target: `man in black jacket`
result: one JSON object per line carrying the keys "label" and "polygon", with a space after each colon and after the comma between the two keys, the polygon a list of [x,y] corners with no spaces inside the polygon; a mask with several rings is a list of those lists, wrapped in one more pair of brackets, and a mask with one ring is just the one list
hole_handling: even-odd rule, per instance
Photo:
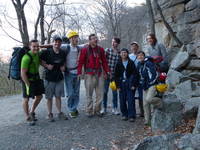
{"label": "man in black jacket", "polygon": [[123,48],[120,53],[121,59],[117,64],[115,70],[115,80],[118,91],[119,89],[120,99],[120,108],[122,115],[122,119],[124,120],[128,120],[128,118],[130,122],[134,122],[135,118],[136,118],[135,101],[133,98],[134,96],[135,90],[138,85],[139,76],[136,68],[134,62],[129,59],[128,54],[128,49]]}

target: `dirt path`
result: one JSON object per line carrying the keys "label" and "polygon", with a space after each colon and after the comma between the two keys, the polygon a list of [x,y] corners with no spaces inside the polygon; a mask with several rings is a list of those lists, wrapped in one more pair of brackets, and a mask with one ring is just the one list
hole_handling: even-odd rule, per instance
{"label": "dirt path", "polygon": [[[22,100],[20,95],[5,97],[0,97],[0,107],[1,105],[0,114],[0,150],[80,150],[96,148],[99,150],[111,150],[124,149],[128,147],[131,149],[134,143],[137,143],[139,139],[143,136],[143,120],[137,117],[136,122],[132,123],[124,121],[121,121],[121,117],[113,115],[109,112],[104,118],[93,117],[95,118],[87,118],[84,112],[85,94],[83,85],[82,83],[81,92],[81,101],[79,110],[81,115],[78,118],[65,121],[56,120],[56,122],[52,123],[47,122],[46,117],[47,113],[46,106],[46,102],[45,98],[39,106],[37,110],[38,121],[36,126],[31,127],[25,124],[24,117],[21,104]],[[63,100],[63,111],[67,114],[66,105],[65,100]]]}

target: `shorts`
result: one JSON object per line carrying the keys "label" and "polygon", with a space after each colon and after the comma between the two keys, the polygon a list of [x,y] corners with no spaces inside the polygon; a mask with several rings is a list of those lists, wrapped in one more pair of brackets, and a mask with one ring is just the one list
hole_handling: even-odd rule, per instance
{"label": "shorts", "polygon": [[54,96],[60,98],[58,97],[63,97],[65,96],[64,91],[64,80],[59,81],[57,82],[53,82],[45,80],[44,82],[45,90],[45,95],[46,99],[52,99]]}
{"label": "shorts", "polygon": [[32,81],[28,81],[30,82],[29,93],[30,94],[27,94],[26,89],[25,83],[22,81],[22,88],[23,98],[34,98],[36,96],[41,96],[45,92],[43,80],[39,79],[40,80]]}

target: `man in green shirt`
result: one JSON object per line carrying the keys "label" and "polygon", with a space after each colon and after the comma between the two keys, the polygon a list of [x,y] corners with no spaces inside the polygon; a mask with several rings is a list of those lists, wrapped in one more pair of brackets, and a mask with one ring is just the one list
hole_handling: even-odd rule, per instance
{"label": "man in green shirt", "polygon": [[[23,99],[23,108],[26,116],[26,120],[28,121],[30,125],[35,125],[35,121],[37,121],[36,117],[35,116],[35,110],[42,98],[42,94],[44,93],[44,86],[42,80],[40,79],[39,72],[40,59],[39,58],[39,43],[37,40],[33,40],[31,41],[30,42],[30,48],[31,50],[24,55],[21,62],[21,77],[22,81]],[[32,107],[29,112],[29,98],[35,98]]]}

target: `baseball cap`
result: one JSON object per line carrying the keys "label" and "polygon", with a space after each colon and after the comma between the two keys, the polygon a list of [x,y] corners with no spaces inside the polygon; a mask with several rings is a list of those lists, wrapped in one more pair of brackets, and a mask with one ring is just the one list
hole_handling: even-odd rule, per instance
{"label": "baseball cap", "polygon": [[131,45],[136,44],[138,46],[139,46],[138,42],[134,41],[133,41],[129,44]]}
{"label": "baseball cap", "polygon": [[53,41],[57,41],[58,40],[62,42],[62,38],[58,35],[54,35],[56,36],[53,36]]}

